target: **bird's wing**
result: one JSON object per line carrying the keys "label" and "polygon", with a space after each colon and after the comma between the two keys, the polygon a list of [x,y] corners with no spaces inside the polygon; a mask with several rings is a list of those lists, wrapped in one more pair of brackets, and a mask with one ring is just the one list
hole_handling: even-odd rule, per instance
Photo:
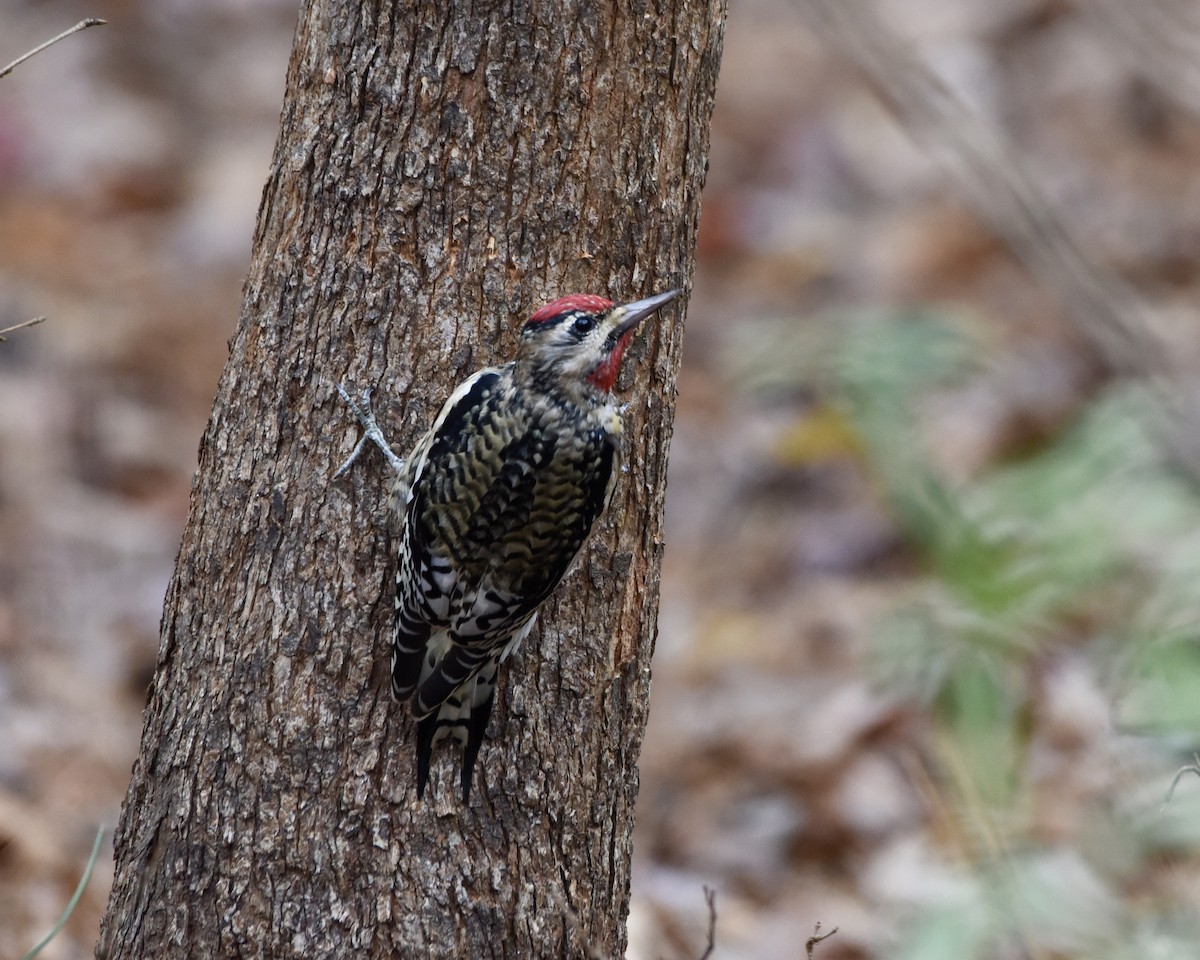
{"label": "bird's wing", "polygon": [[419,441],[407,461],[408,468],[398,484],[404,500],[399,535],[399,560],[396,573],[395,619],[392,658],[392,683],[394,695],[401,701],[411,695],[420,680],[425,652],[432,632],[447,623],[452,603],[461,590],[460,580],[463,572],[453,531],[464,524],[479,496],[478,487],[491,484],[476,466],[468,483],[457,482],[463,471],[461,446],[470,446],[470,422],[480,416],[480,410],[495,406],[504,373],[503,368],[484,368],[459,386],[446,401],[429,432]]}

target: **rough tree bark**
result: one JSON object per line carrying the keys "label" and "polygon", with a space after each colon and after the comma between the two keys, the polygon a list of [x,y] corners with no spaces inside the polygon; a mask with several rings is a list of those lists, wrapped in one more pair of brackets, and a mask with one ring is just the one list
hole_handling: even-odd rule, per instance
{"label": "rough tree bark", "polygon": [[160,651],[141,746],[116,838],[116,878],[96,954],[102,958],[250,956],[495,957],[622,956],[629,894],[630,834],[654,640],[666,461],[682,332],[680,311],[672,308],[638,338],[618,388],[634,402],[626,419],[627,470],[606,524],[504,677],[470,807],[460,806],[451,760],[436,758],[430,797],[415,801],[412,719],[390,699],[386,671],[391,565],[383,519],[385,468],[372,456],[345,481],[328,480],[358,432],[332,385],[377,386],[376,408],[397,449],[407,449],[453,385],[479,365],[508,359],[523,315],[545,299],[577,290],[630,299],[688,282],[725,13],[723,0],[667,0],[629,5],[548,0],[403,5],[355,0],[307,0],[296,36],[273,171],[263,195],[242,314],[202,446],[189,517],[164,613]]}

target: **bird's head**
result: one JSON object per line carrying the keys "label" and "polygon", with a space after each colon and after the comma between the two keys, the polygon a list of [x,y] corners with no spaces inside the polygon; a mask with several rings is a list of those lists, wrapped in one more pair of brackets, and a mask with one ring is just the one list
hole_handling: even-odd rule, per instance
{"label": "bird's head", "polygon": [[550,386],[554,386],[574,396],[590,391],[609,393],[619,372],[622,357],[640,322],[677,297],[683,291],[675,289],[624,305],[614,305],[610,300],[594,295],[579,294],[562,297],[537,310],[523,326],[516,360],[517,370],[523,375]]}

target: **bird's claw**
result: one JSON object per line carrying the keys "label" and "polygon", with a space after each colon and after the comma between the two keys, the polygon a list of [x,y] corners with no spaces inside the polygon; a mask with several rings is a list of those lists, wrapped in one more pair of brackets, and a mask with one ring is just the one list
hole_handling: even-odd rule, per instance
{"label": "bird's claw", "polygon": [[368,429],[370,425],[374,423],[374,418],[371,410],[370,401],[373,390],[364,387],[357,398],[351,395],[346,389],[343,384],[339,383],[336,388],[343,401],[348,405],[364,429]]}
{"label": "bird's claw", "polygon": [[373,414],[370,403],[372,391],[368,388],[364,388],[357,399],[351,395],[343,385],[338,383],[337,390],[343,401],[348,405],[363,429],[363,433],[347,460],[334,472],[333,478],[337,479],[345,475],[358,459],[368,443],[374,443],[381,451],[392,468],[398,473],[403,469],[404,461],[393,452]]}

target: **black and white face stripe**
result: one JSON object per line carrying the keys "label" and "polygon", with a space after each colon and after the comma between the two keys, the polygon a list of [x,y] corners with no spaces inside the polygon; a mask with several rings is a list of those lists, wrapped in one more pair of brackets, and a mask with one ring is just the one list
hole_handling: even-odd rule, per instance
{"label": "black and white face stripe", "polygon": [[565,330],[578,341],[585,339],[599,324],[603,317],[603,313],[595,313],[580,309],[570,309],[544,321],[526,324],[525,335],[540,336],[552,330]]}

